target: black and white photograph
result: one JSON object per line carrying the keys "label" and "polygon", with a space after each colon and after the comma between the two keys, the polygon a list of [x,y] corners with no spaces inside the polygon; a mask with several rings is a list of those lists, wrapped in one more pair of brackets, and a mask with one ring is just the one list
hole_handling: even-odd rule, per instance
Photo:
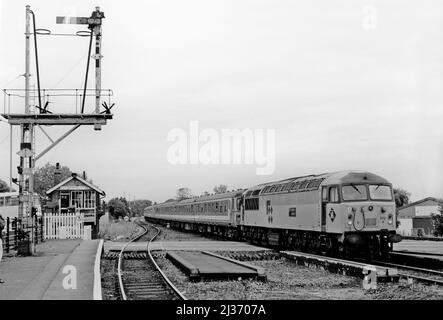
{"label": "black and white photograph", "polygon": [[443,2],[436,0],[129,0],[0,0],[0,296],[0,300],[100,300],[108,305],[149,305],[179,319],[229,318],[271,319],[303,301],[317,301],[310,308],[332,300],[345,308],[356,303],[367,303],[443,300]]}

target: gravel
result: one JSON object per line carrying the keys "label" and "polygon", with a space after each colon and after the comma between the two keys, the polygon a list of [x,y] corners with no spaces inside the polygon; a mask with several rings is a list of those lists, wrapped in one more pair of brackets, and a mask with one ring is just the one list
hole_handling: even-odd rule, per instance
{"label": "gravel", "polygon": [[[270,300],[314,300],[318,299],[335,300],[443,300],[443,288],[436,286],[428,286],[420,284],[410,285],[402,281],[395,283],[378,283],[376,290],[362,290],[362,280],[354,277],[343,276],[319,269],[315,269],[297,265],[292,261],[285,258],[264,260],[252,260],[251,264],[265,268],[267,277],[266,282],[249,279],[229,281],[212,281],[190,282],[185,274],[166,259],[164,254],[156,254],[156,261],[170,279],[188,299],[203,300],[213,299],[218,300],[232,299],[237,300],[253,300],[257,299]],[[227,256],[233,253],[217,252]]]}
{"label": "gravel", "polygon": [[185,232],[176,230],[169,228],[167,228],[161,225],[156,224],[152,224],[154,225],[161,230],[160,234],[156,239],[156,241],[213,241],[214,239],[209,238],[201,236],[201,235],[190,233],[192,232]]}
{"label": "gravel", "polygon": [[117,292],[118,294],[117,264],[116,260],[101,259],[101,276],[102,296],[103,300],[116,300],[119,298]]}
{"label": "gravel", "polygon": [[427,286],[419,284],[410,285],[402,281],[396,284],[389,283],[379,284],[376,290],[370,290],[366,293],[367,299],[386,300],[443,300],[443,288],[436,286]]}

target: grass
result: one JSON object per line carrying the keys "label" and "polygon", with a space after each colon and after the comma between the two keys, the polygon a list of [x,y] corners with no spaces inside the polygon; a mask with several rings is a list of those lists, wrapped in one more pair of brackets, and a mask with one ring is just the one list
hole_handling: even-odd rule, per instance
{"label": "grass", "polygon": [[99,237],[106,240],[117,241],[127,241],[131,238],[138,233],[139,227],[132,222],[125,222],[124,220],[116,221],[112,221],[112,219],[108,219],[104,216],[100,219],[99,226]]}

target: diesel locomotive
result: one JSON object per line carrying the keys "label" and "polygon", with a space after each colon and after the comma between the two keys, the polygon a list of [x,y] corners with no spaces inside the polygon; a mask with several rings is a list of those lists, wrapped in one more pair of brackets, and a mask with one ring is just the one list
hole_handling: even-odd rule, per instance
{"label": "diesel locomotive", "polygon": [[146,220],[200,233],[215,235],[237,240],[244,240],[263,245],[318,252],[336,256],[348,256],[358,254],[364,254],[372,258],[376,256],[387,256],[392,249],[393,243],[401,241],[401,236],[396,233],[396,210],[392,184],[381,176],[365,171],[342,171],[338,172],[297,177],[262,184],[246,189],[176,201],[167,202],[146,207],[144,213]]}

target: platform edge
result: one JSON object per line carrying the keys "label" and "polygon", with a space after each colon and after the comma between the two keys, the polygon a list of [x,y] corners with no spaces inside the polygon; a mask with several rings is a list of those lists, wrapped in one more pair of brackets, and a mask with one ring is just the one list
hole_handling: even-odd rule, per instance
{"label": "platform edge", "polygon": [[97,248],[96,257],[95,255],[94,273],[94,277],[93,296],[93,300],[102,300],[102,296],[101,277],[100,267],[101,263],[101,257],[103,250],[104,241],[105,240],[101,239]]}

